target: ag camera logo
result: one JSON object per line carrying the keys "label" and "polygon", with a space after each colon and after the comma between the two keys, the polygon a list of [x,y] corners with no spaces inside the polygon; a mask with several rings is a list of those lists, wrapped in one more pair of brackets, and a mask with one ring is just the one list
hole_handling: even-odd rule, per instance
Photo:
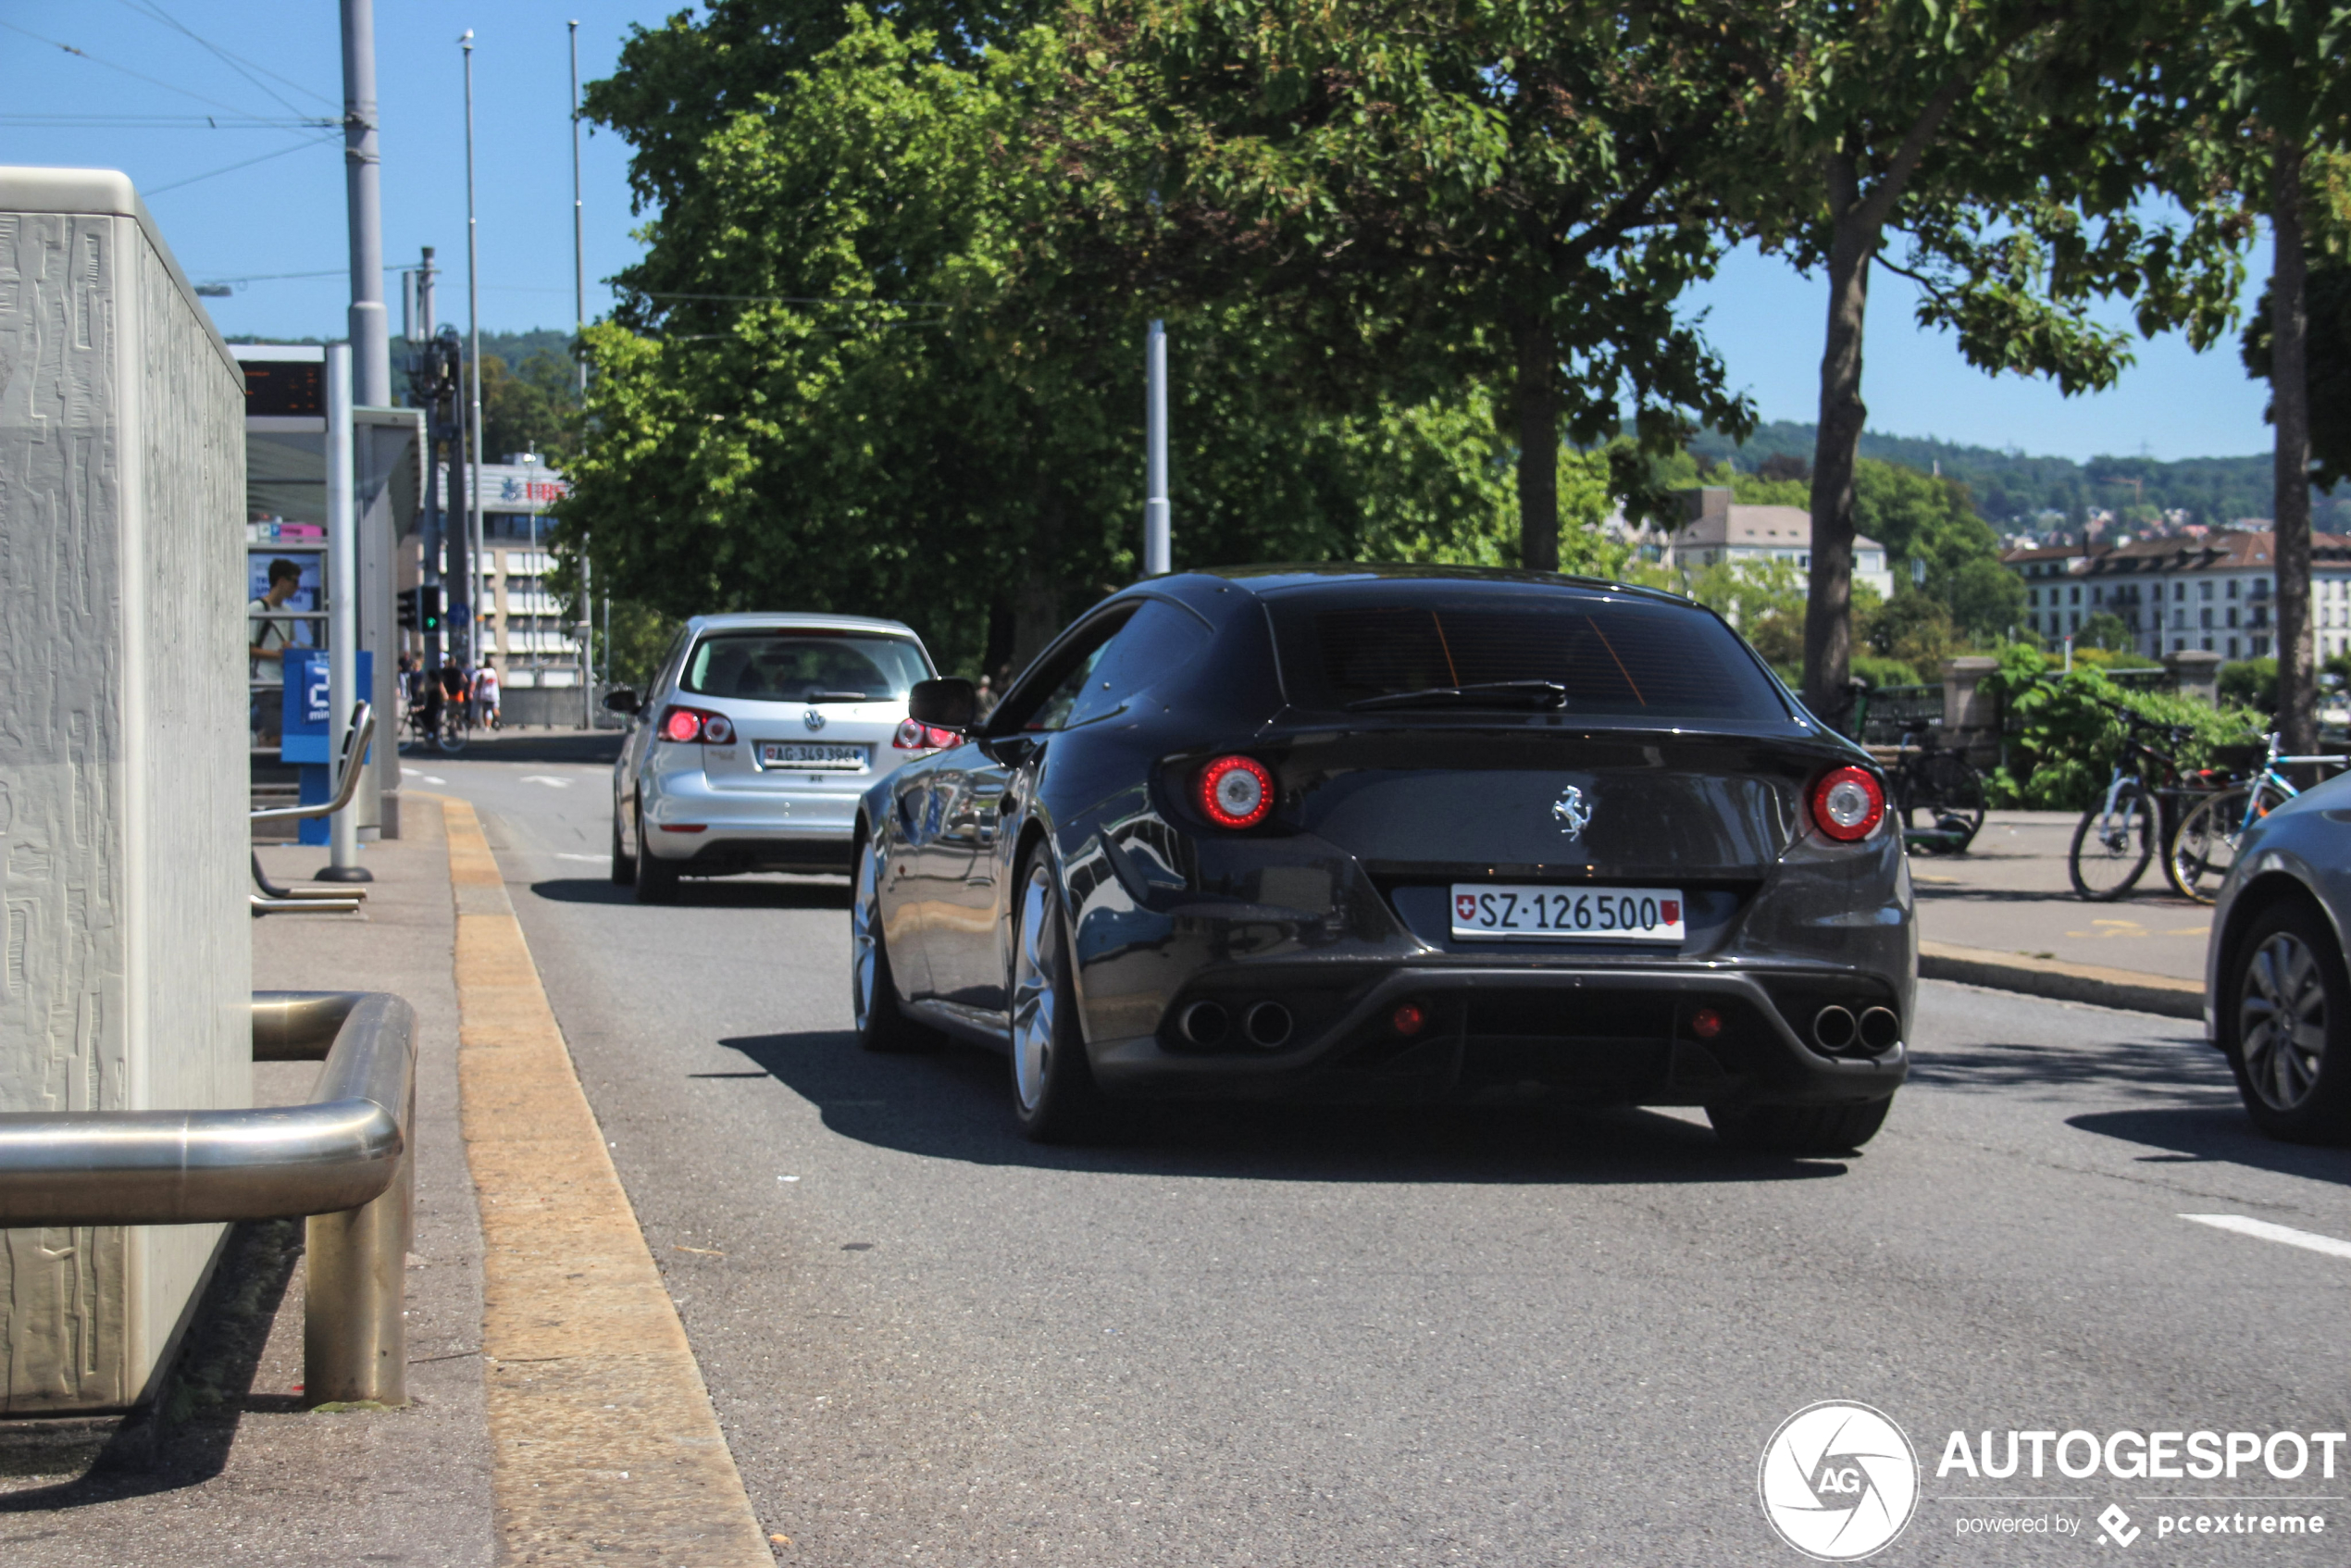
{"label": "ag camera logo", "polygon": [[1867,1558],[1892,1543],[1909,1524],[1917,1503],[1921,1474],[1916,1453],[1901,1430],[1884,1413],[1869,1406],[1845,1401],[1824,1401],[1805,1408],[1785,1421],[1766,1445],[1759,1470],[1759,1491],[1767,1521],[1788,1546],[1820,1562],[1847,1562]]}

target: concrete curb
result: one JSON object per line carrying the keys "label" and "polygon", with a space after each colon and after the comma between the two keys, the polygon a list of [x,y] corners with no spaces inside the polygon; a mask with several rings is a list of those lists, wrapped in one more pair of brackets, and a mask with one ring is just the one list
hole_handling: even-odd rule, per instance
{"label": "concrete curb", "polygon": [[459,1072],[466,1156],[479,1193],[483,1238],[485,1399],[493,1452],[491,1477],[502,1562],[751,1568],[776,1561],[745,1493],[692,1352],[580,1085],[473,806],[442,796],[456,917],[454,964],[460,1019]]}
{"label": "concrete curb", "polygon": [[2136,971],[2082,964],[1939,942],[1920,942],[1920,977],[1953,981],[2063,1001],[2200,1021],[2204,1014],[2204,988],[2200,982]]}

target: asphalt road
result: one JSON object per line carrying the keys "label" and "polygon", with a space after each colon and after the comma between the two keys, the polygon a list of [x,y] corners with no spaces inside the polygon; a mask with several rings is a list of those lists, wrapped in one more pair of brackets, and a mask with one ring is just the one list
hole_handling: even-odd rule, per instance
{"label": "asphalt road", "polygon": [[[848,1035],[845,883],[770,877],[688,884],[678,906],[641,908],[607,880],[607,772],[563,762],[431,761],[413,769],[479,806],[590,1096],[685,1323],[753,1502],[787,1562],[1080,1564],[1796,1563],[1758,1504],[1758,1459],[1784,1419],[1818,1400],[1863,1400],[1902,1426],[1924,1467],[1916,1516],[1876,1562],[2342,1562],[2351,1526],[2351,1452],[2283,1481],[2255,1464],[2213,1481],[1937,1475],[1952,1432],[2343,1431],[2351,1427],[2351,1260],[2181,1218],[2222,1213],[2351,1238],[2351,1153],[2280,1147],[2254,1138],[2194,1025],[1931,983],[1922,988],[1918,1070],[1882,1135],[1858,1158],[1786,1162],[1725,1153],[1694,1114],[1520,1114],[1195,1109],[1155,1115],[1114,1148],[1039,1150],[1014,1136],[1001,1060],[963,1048],[909,1059],[865,1056]],[[2322,1514],[2320,1537],[2159,1535],[2162,1516]],[[2130,1514],[2128,1554],[2098,1539],[2109,1503]]]}

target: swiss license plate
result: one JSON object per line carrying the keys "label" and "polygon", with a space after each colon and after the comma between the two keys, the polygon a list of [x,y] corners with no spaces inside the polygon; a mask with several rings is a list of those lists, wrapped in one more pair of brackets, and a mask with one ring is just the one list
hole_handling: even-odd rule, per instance
{"label": "swiss license plate", "polygon": [[1566,940],[1681,943],[1686,938],[1684,896],[1677,889],[1570,888],[1552,885],[1454,884],[1451,889],[1451,933],[1456,940]]}
{"label": "swiss license plate", "polygon": [[862,771],[867,766],[868,748],[861,745],[795,742],[763,742],[758,749],[762,767],[803,769],[816,771]]}

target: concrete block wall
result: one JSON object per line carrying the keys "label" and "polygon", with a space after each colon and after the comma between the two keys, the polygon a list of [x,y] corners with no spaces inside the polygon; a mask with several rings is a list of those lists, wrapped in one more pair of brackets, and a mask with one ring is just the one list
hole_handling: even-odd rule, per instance
{"label": "concrete block wall", "polygon": [[[0,1110],[230,1108],[251,1104],[243,542],[244,466],[242,377],[126,177],[108,171],[0,168]],[[218,1251],[221,1226],[16,1230],[0,1234],[0,1414],[27,1415],[122,1408],[147,1397]]]}

